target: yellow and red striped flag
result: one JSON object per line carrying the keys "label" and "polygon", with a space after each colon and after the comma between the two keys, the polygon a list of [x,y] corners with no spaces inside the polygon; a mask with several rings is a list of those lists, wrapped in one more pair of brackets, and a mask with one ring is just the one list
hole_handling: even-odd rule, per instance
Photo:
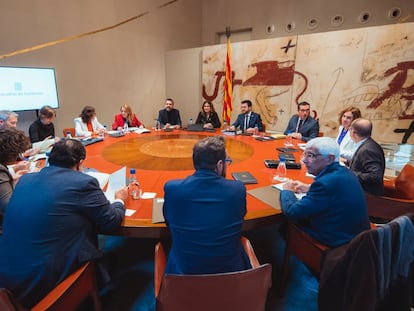
{"label": "yellow and red striped flag", "polygon": [[226,29],[227,43],[227,49],[225,69],[224,91],[223,102],[223,122],[226,121],[228,125],[229,123],[230,125],[230,121],[232,109],[232,83],[233,85],[232,76],[231,62],[230,39],[230,32],[229,28]]}

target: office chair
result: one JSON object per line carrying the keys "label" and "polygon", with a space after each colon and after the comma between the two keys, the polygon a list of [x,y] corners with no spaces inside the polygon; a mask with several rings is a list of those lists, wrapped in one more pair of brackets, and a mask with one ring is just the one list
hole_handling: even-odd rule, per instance
{"label": "office chair", "polygon": [[321,243],[303,231],[296,225],[288,221],[287,227],[286,244],[283,266],[280,288],[279,289],[279,295],[282,296],[286,288],[290,269],[289,265],[290,261],[290,256],[293,255],[299,259],[318,277],[320,273],[320,265],[323,253],[325,251],[330,249],[329,247]]}
{"label": "office chair", "polygon": [[64,128],[62,132],[63,132],[63,137],[66,137],[68,131],[69,132],[70,132],[72,137],[75,137],[75,128],[71,127],[72,128]]}
{"label": "office chair", "polygon": [[[75,310],[87,297],[91,297],[93,302],[94,310],[98,311],[102,310],[97,288],[95,270],[93,263],[87,262],[72,274],[67,277],[30,309],[33,311],[42,311],[46,310],[50,311],[55,310]],[[0,291],[0,310],[5,311],[17,311],[26,310],[13,296],[11,292],[3,288]]]}
{"label": "office chair", "polygon": [[167,259],[161,243],[157,244],[155,250],[155,283],[156,311],[181,310],[193,310],[202,311],[213,310],[217,311],[224,310],[252,311],[257,310],[264,310],[268,291],[271,285],[271,264],[260,265],[249,242],[246,238],[242,238],[243,245],[251,261],[252,269],[234,272],[226,273],[195,275],[164,275],[165,266]]}
{"label": "office chair", "polygon": [[375,196],[366,192],[366,196],[369,216],[380,219],[390,220],[407,213],[414,212],[414,167],[407,163],[397,177],[389,180],[384,180],[384,196]]}

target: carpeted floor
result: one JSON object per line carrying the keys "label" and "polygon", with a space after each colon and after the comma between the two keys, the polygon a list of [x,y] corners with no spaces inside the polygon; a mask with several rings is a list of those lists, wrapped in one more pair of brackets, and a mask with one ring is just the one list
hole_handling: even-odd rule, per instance
{"label": "carpeted floor", "polygon": [[[158,241],[150,239],[139,239],[105,236],[100,236],[100,243],[105,251],[109,254],[109,262],[112,274],[112,281],[101,292],[102,303],[105,311],[142,311],[155,310],[155,304],[153,278],[154,263],[153,265],[154,247]],[[276,289],[272,288],[269,292],[266,311],[275,311],[318,310],[317,303],[318,282],[305,266],[298,259],[291,257],[291,272],[288,285],[282,298],[278,297]],[[284,249],[284,242],[279,233],[278,227],[274,226],[246,233],[245,234],[251,241],[260,262],[271,262],[273,269],[273,283],[274,287],[279,284],[281,267]]]}

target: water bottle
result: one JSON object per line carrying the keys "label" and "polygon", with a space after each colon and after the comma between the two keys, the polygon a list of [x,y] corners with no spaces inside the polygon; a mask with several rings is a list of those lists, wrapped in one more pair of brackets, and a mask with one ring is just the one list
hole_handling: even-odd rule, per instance
{"label": "water bottle", "polygon": [[288,131],[286,136],[285,143],[284,142],[285,147],[291,147],[293,146],[292,139],[292,135],[291,137],[292,131]]}
{"label": "water bottle", "polygon": [[100,131],[99,136],[99,137],[104,138],[105,136],[106,131],[107,133],[107,126],[105,125],[103,125],[103,129]]}
{"label": "water bottle", "polygon": [[71,131],[66,131],[66,139],[71,139],[72,138]]}
{"label": "water bottle", "polygon": [[49,166],[49,161],[50,151],[47,151],[45,154],[45,167]]}
{"label": "water bottle", "polygon": [[123,130],[126,134],[128,131],[128,123],[126,120],[124,123],[124,128]]}
{"label": "water bottle", "polygon": [[227,121],[225,120],[223,120],[223,128],[222,128],[225,132],[227,129]]}
{"label": "water bottle", "polygon": [[279,180],[284,181],[286,180],[286,174],[287,172],[285,158],[282,154],[280,157],[280,160],[277,168],[277,172]]}
{"label": "water bottle", "polygon": [[156,123],[155,124],[155,130],[158,131],[160,130],[160,124],[159,119],[155,119]]}
{"label": "water bottle", "polygon": [[138,181],[136,176],[136,172],[134,168],[131,168],[130,171],[129,183],[128,187],[129,195],[130,195],[132,199],[140,199],[142,194],[142,190],[140,185]]}
{"label": "water bottle", "polygon": [[193,124],[193,120],[194,119],[190,118],[189,117],[188,126],[191,126]]}
{"label": "water bottle", "polygon": [[254,136],[258,136],[259,134],[259,132],[258,125],[255,125],[254,130],[253,136],[254,134]]}

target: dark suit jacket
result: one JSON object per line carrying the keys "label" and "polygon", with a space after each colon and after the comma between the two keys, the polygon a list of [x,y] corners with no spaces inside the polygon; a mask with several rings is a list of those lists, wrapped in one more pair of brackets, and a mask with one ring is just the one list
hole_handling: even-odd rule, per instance
{"label": "dark suit jacket", "polygon": [[[304,121],[300,130],[300,132],[302,135],[302,140],[306,142],[313,138],[317,137],[319,133],[319,124],[316,120],[309,116],[308,117],[305,121]],[[292,116],[284,133],[285,135],[296,132],[296,129],[299,117],[298,115],[293,115],[295,116]]]}
{"label": "dark suit jacket", "polygon": [[[260,114],[253,112],[251,112],[251,113],[248,126],[246,127],[249,128],[254,128],[257,126],[259,130],[259,131],[263,131],[263,126]],[[245,126],[245,122],[246,114],[239,114],[236,120],[233,124],[234,127],[240,127],[241,130],[244,131],[246,130]]]}
{"label": "dark suit jacket", "polygon": [[216,112],[212,112],[208,118],[205,113],[201,112],[199,112],[196,122],[196,124],[201,124],[203,125],[207,123],[211,123],[212,124],[214,128],[220,128],[221,124],[217,113]]}
{"label": "dark suit jacket", "polygon": [[54,137],[55,133],[54,124],[52,123],[46,125],[41,122],[40,119],[38,119],[32,123],[29,128],[29,135],[31,143],[41,141],[50,136]]}
{"label": "dark suit jacket", "polygon": [[281,207],[287,218],[302,223],[307,223],[303,227],[306,232],[324,244],[334,247],[347,243],[358,234],[364,230],[369,229],[369,223],[367,207],[364,193],[362,188],[355,175],[346,168],[335,162],[328,166],[316,176],[306,196],[299,200],[297,199],[292,191],[284,190],[280,194]]}
{"label": "dark suit jacket", "polygon": [[165,124],[169,123],[172,125],[179,125],[181,128],[182,124],[179,111],[180,110],[178,110],[174,108],[170,111],[165,110],[167,109],[163,109],[159,111],[158,119],[162,128],[163,126],[164,128]]}
{"label": "dark suit jacket", "polygon": [[382,195],[384,190],[383,187],[383,179],[385,168],[385,159],[383,150],[380,145],[371,138],[369,138],[361,144],[355,152],[351,160],[350,168],[357,176],[364,190],[374,195]]}
{"label": "dark suit jacket", "polygon": [[98,249],[97,240],[97,230],[106,232],[118,228],[124,217],[125,209],[122,203],[116,202],[112,204],[107,200],[96,179],[85,174],[68,169],[51,166],[43,169],[38,173],[26,174],[21,177],[10,200],[3,224],[3,231],[0,241],[0,286],[10,289],[27,308],[34,304],[67,276],[87,261],[102,257],[103,253]]}
{"label": "dark suit jacket", "polygon": [[213,170],[197,170],[194,174],[182,180],[172,180],[166,183],[164,187],[165,199],[163,207],[164,216],[170,230],[172,239],[172,246],[169,254],[165,273],[184,274],[219,273],[243,270],[250,267],[249,261],[244,251],[240,241],[243,219],[246,212],[246,193],[245,186],[239,181],[229,180],[217,175]]}

